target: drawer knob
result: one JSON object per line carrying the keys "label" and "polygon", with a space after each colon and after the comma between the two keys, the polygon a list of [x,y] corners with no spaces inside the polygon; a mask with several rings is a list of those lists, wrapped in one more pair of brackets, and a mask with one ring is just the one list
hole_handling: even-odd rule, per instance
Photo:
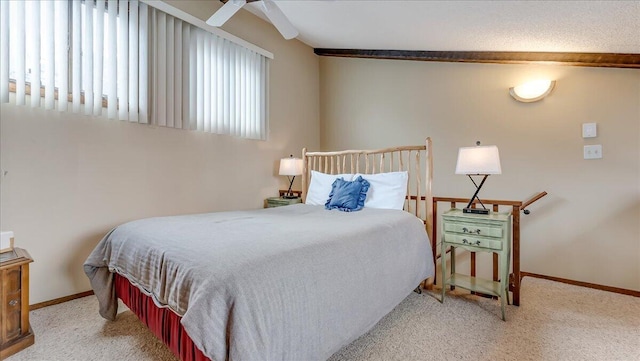
{"label": "drawer knob", "polygon": [[463,229],[463,233],[474,233],[480,235],[481,231],[480,229],[471,230],[465,227]]}
{"label": "drawer knob", "polygon": [[18,304],[18,300],[16,299],[14,299],[10,301],[9,304],[11,306],[16,306]]}
{"label": "drawer knob", "polygon": [[479,246],[481,242],[478,240],[474,241],[476,242],[471,242],[466,239],[464,239],[462,240],[463,244],[467,244],[471,245],[475,244],[475,245]]}

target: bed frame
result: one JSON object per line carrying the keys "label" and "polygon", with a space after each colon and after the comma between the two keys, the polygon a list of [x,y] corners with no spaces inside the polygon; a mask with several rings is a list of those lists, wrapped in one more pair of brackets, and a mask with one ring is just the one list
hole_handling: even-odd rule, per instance
{"label": "bed frame", "polygon": [[413,214],[424,221],[426,231],[430,238],[432,245],[434,260],[435,256],[436,243],[433,237],[432,196],[431,188],[433,173],[433,164],[431,139],[426,137],[424,145],[414,146],[404,146],[372,150],[351,150],[327,152],[308,152],[305,147],[302,152],[303,165],[302,184],[302,200],[305,201],[312,170],[329,174],[354,173],[371,174],[398,171],[407,171],[409,176],[404,210]]}

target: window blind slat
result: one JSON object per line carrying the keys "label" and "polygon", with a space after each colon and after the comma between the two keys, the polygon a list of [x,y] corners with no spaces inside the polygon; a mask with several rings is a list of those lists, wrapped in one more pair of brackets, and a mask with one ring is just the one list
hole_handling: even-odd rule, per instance
{"label": "window blind slat", "polygon": [[211,132],[215,133],[219,133],[220,128],[218,124],[219,120],[218,115],[218,102],[217,85],[219,78],[217,73],[218,65],[220,61],[219,54],[218,55],[219,42],[222,40],[218,37],[212,37],[211,56],[211,60],[212,62],[211,67],[212,71],[211,80],[211,95],[210,99],[211,111]]}
{"label": "window blind slat", "polygon": [[251,52],[247,52],[247,64],[248,62],[247,71],[247,108],[247,121],[248,119],[247,128],[248,138],[254,138],[255,136],[253,117],[254,98],[253,96],[255,89],[254,78],[254,54]]}
{"label": "window blind slat", "polygon": [[0,1],[0,102],[4,103],[9,102],[9,58],[10,54],[9,39],[10,34],[9,32],[10,28],[9,11],[9,2],[5,1]]}
{"label": "window blind slat", "polygon": [[43,43],[43,58],[47,60],[43,63],[44,69],[44,76],[43,83],[45,90],[45,109],[53,109],[55,105],[54,90],[55,63],[54,42],[55,39],[54,34],[54,3],[52,2],[46,1],[42,3],[42,10],[41,14],[42,20],[42,24],[41,35]]}
{"label": "window blind slat", "polygon": [[244,138],[247,136],[247,132],[246,128],[247,124],[246,113],[247,88],[246,84],[247,78],[246,65],[247,67],[246,58],[246,53],[244,48],[238,48],[240,57],[240,67],[239,71],[240,75],[240,98],[239,115],[240,136]]}
{"label": "window blind slat", "polygon": [[197,128],[197,106],[196,101],[192,101],[197,98],[197,30],[193,29],[190,34],[189,65],[189,98],[188,102],[189,106],[189,129],[194,130]]}
{"label": "window blind slat", "polygon": [[167,59],[166,38],[166,14],[160,12],[156,12],[156,27],[157,31],[154,33],[157,37],[156,45],[157,43],[157,74],[155,78],[155,104],[154,108],[157,121],[157,125],[163,126],[167,126],[166,117],[166,97],[167,93],[166,86]]}
{"label": "window blind slat", "polygon": [[166,100],[165,104],[166,122],[166,126],[171,127],[175,127],[174,114],[174,78],[174,50],[175,52],[174,44],[175,39],[174,30],[175,29],[174,22],[174,18],[168,15],[166,18],[166,70],[165,74],[166,84]]}
{"label": "window blind slat", "polygon": [[107,4],[107,25],[105,28],[106,43],[105,58],[110,59],[106,63],[104,79],[106,87],[105,88],[105,92],[107,99],[107,117],[110,119],[115,119],[118,115],[117,106],[118,108],[118,94],[117,87],[118,73],[117,50],[117,35],[118,30],[117,23],[117,9],[118,5],[117,0],[109,0]]}
{"label": "window blind slat", "polygon": [[224,117],[225,119],[224,108],[224,87],[225,83],[224,72],[224,53],[225,39],[219,38],[216,51],[216,92],[215,96],[216,106],[216,115],[217,133],[221,134],[225,134]]}
{"label": "window blind slat", "polygon": [[245,76],[244,67],[245,66],[244,59],[244,52],[242,48],[237,48],[238,60],[238,67],[237,71],[238,77],[237,82],[238,86],[237,99],[238,99],[237,106],[237,135],[241,137],[245,137],[246,133],[244,126],[244,111],[245,99],[244,74]]}
{"label": "window blind slat", "polygon": [[[197,87],[196,91],[197,97],[196,102],[197,106],[196,129],[201,131],[203,130],[204,114],[204,77],[200,76],[197,79]],[[204,45],[204,41],[202,31],[197,31],[197,46],[199,50],[197,53],[197,67],[198,73],[202,74],[204,63],[204,55],[202,50]]]}
{"label": "window blind slat", "polygon": [[12,21],[11,28],[16,30],[11,39],[11,53],[15,55],[16,67],[16,104],[21,105],[25,105],[25,94],[26,90],[25,75],[26,50],[25,47],[25,2],[11,2],[11,6],[14,7],[15,17],[11,17],[16,21]]}
{"label": "window blind slat", "polygon": [[174,97],[172,101],[174,105],[174,113],[173,115],[175,128],[182,128],[182,86],[183,82],[182,75],[183,75],[182,70],[183,67],[182,62],[183,53],[182,44],[182,38],[183,34],[182,27],[182,21],[177,19],[174,21],[174,54],[173,52],[175,69],[174,70]]}
{"label": "window blind slat", "polygon": [[202,105],[203,109],[203,131],[207,132],[211,132],[211,121],[212,123],[210,101],[212,95],[211,92],[211,37],[207,36],[203,33],[203,47],[202,51],[203,55],[203,94],[203,101]]}
{"label": "window blind slat", "polygon": [[182,57],[182,62],[183,66],[182,73],[182,129],[191,129],[189,124],[190,118],[190,105],[189,99],[191,99],[190,94],[191,89],[190,88],[191,80],[190,76],[191,68],[190,54],[191,50],[191,29],[187,24],[183,24],[182,33],[183,44]]}
{"label": "window blind slat", "polygon": [[25,73],[27,57],[25,46],[25,40],[26,36],[25,31],[25,3],[21,1],[13,1],[9,3],[13,11],[11,12],[16,15],[10,17],[11,24],[10,28],[15,31],[11,35],[10,43],[11,53],[11,59],[16,64],[15,68],[16,86],[16,104],[20,105],[24,105],[25,101],[26,84],[25,83]]}
{"label": "window blind slat", "polygon": [[222,83],[223,83],[222,93],[223,99],[223,106],[224,108],[222,118],[223,116],[223,134],[228,134],[230,131],[230,94],[231,90],[230,79],[230,55],[229,42],[225,39],[224,43],[223,56],[224,61],[223,62]]}
{"label": "window blind slat", "polygon": [[261,65],[261,77],[264,77],[264,81],[260,81],[260,98],[259,100],[260,104],[259,108],[261,113],[260,116],[260,139],[266,139],[267,135],[268,125],[268,99],[267,86],[269,79],[269,63],[265,57],[261,57],[260,61]]}
{"label": "window blind slat", "polygon": [[157,90],[158,56],[158,48],[155,43],[157,40],[158,28],[157,13],[153,8],[149,8],[149,25],[150,33],[149,40],[153,42],[153,46],[149,48],[149,66],[151,70],[149,81],[150,86],[149,93],[149,102],[150,114],[149,123],[158,125],[157,114]]}
{"label": "window blind slat", "polygon": [[56,81],[58,89],[58,111],[67,111],[68,107],[68,96],[69,88],[68,84],[69,74],[69,44],[68,35],[69,19],[68,4],[63,2],[56,1],[54,4],[54,18],[56,22],[55,27],[55,73],[57,76]]}
{"label": "window blind slat", "polygon": [[250,120],[251,118],[251,130],[252,138],[258,137],[258,129],[257,118],[258,112],[257,107],[258,103],[257,101],[259,94],[257,94],[259,90],[258,85],[259,84],[257,80],[259,75],[258,68],[260,55],[254,52],[251,61],[252,62],[251,67],[252,77],[251,88],[252,86],[251,95],[251,103],[250,107],[251,113]]}
{"label": "window blind slat", "polygon": [[138,85],[139,79],[138,56],[139,47],[138,42],[139,33],[138,16],[139,1],[133,0],[129,2],[129,10],[130,14],[129,18],[128,43],[128,68],[129,70],[128,85],[129,94],[128,99],[128,116],[130,121],[134,122],[138,122],[139,118],[138,112],[139,96]]}
{"label": "window blind slat", "polygon": [[148,22],[149,10],[147,5],[143,3],[139,3],[139,23],[138,62],[139,66],[138,99],[138,106],[139,110],[138,123],[149,123],[149,115],[148,111],[149,103],[149,80],[147,68],[149,68],[148,61],[149,63],[148,54],[149,26]]}
{"label": "window blind slat", "polygon": [[128,67],[129,63],[128,54],[129,47],[128,46],[128,27],[129,29],[128,20],[129,15],[128,6],[128,1],[121,1],[118,2],[119,7],[117,23],[117,32],[118,36],[117,51],[117,86],[118,108],[118,120],[128,120],[128,83],[129,71]]}
{"label": "window blind slat", "polygon": [[95,30],[93,36],[93,69],[92,73],[93,77],[93,105],[87,98],[84,106],[88,108],[93,107],[93,115],[102,115],[102,97],[104,93],[103,89],[104,39],[104,32],[105,28],[104,24],[105,2],[104,0],[97,0],[96,7],[96,15],[94,19]]}
{"label": "window blind slat", "polygon": [[82,61],[82,89],[84,93],[84,98],[85,102],[84,111],[87,116],[93,114],[94,92],[93,82],[94,78],[93,59],[94,52],[93,41],[93,35],[94,23],[93,14],[94,8],[91,2],[85,2],[84,7],[84,17],[82,39],[82,49],[81,53]]}
{"label": "window blind slat", "polygon": [[72,15],[71,19],[73,32],[72,33],[72,107],[72,111],[75,113],[79,112],[81,103],[81,26],[82,28],[81,19],[81,2],[77,0],[72,1]]}
{"label": "window blind slat", "polygon": [[230,45],[229,48],[229,63],[230,67],[229,72],[229,114],[230,126],[229,128],[230,134],[236,136],[236,102],[237,98],[236,75],[237,70],[236,61],[236,48]]}
{"label": "window blind slat", "polygon": [[27,35],[34,38],[31,42],[31,48],[27,50],[30,54],[29,75],[30,75],[31,94],[31,107],[36,107],[40,105],[41,70],[40,63],[41,51],[40,22],[41,17],[40,10],[40,1],[28,1],[27,6],[32,21],[27,24],[31,25],[27,27]]}

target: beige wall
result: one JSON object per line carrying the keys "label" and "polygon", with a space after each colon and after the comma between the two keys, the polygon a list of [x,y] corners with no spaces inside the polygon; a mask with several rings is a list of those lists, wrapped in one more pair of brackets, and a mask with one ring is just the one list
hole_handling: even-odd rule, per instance
{"label": "beige wall", "polygon": [[[4,104],[0,106],[0,134],[1,167],[9,173],[1,179],[0,228],[14,231],[16,246],[27,249],[35,260],[31,266],[30,303],[37,303],[89,290],[90,286],[81,266],[95,245],[108,230],[123,222],[144,217],[262,207],[264,197],[277,195],[277,190],[286,185],[286,179],[277,175],[277,161],[291,153],[299,154],[303,146],[319,148],[319,61],[311,48],[295,40],[285,41],[269,24],[243,10],[225,27],[228,31],[272,52],[275,56],[270,69],[270,129],[268,141],[250,141],[224,136],[105,120],[74,114]],[[214,1],[173,2],[196,16],[205,18],[221,5]]]}
{"label": "beige wall", "polygon": [[[434,147],[434,196],[470,197],[474,189],[467,177],[454,174],[458,147],[472,145],[479,139],[484,145],[497,144],[500,150],[503,174],[490,177],[480,195],[487,199],[524,200],[542,190],[550,194],[530,207],[532,213],[522,217],[521,266],[524,271],[640,291],[640,70],[552,66],[436,63],[323,57],[320,61],[321,87],[321,149],[366,148],[422,143],[424,136],[432,136]],[[541,102],[527,104],[515,102],[508,94],[508,87],[536,77],[549,77],[558,81],[555,91]],[[604,157],[599,160],[583,160],[583,146],[587,144],[602,144]],[[598,138],[582,139],[581,124],[586,122],[598,123]],[[481,273],[488,273],[485,259]]]}
{"label": "beige wall", "polygon": [[[550,194],[531,207],[532,215],[522,217],[522,270],[640,291],[640,72],[633,70],[546,66],[457,64],[327,58],[317,58],[309,47],[297,41],[284,41],[273,27],[243,10],[223,27],[228,31],[274,53],[270,76],[270,135],[266,142],[98,119],[87,116],[0,104],[0,163],[7,176],[0,178],[0,229],[16,232],[16,246],[26,248],[36,260],[31,267],[31,304],[90,290],[81,265],[95,244],[112,226],[141,217],[262,207],[263,199],[287,184],[277,173],[277,160],[306,146],[313,149],[369,148],[422,142],[425,136],[433,137],[435,157],[434,195],[470,197],[473,187],[465,177],[453,175],[457,147],[471,145],[477,140],[500,147],[504,174],[490,178],[481,195],[486,198],[524,199],[543,189]],[[546,100],[532,104],[515,103],[507,94],[507,88],[535,75],[548,75],[558,80],[557,90]],[[166,1],[205,20],[220,4],[216,1]],[[603,144],[603,160],[582,160],[582,145]],[[598,122],[599,136],[591,141],[580,138],[582,122]]]}

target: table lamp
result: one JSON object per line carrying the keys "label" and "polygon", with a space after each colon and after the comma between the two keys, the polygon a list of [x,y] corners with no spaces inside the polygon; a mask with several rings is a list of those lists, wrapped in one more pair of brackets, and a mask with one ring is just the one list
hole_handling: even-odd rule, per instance
{"label": "table lamp", "polygon": [[[297,158],[293,158],[293,154],[288,158],[283,158],[280,160],[279,175],[283,175],[287,176],[289,183],[288,191],[282,198],[293,199],[297,198],[297,196],[294,196],[291,189],[295,176],[302,174],[303,166],[302,159]],[[291,178],[288,177],[292,176]]]}
{"label": "table lamp", "polygon": [[[494,145],[488,146],[480,146],[479,140],[474,147],[461,147],[459,150],[455,174],[466,174],[471,180],[476,188],[475,192],[471,198],[467,206],[463,209],[463,213],[488,214],[489,210],[483,204],[478,196],[480,190],[489,175],[494,174],[501,174],[501,167],[498,148]],[[476,198],[483,208],[482,209],[470,208]],[[484,176],[478,186],[472,176]]]}

